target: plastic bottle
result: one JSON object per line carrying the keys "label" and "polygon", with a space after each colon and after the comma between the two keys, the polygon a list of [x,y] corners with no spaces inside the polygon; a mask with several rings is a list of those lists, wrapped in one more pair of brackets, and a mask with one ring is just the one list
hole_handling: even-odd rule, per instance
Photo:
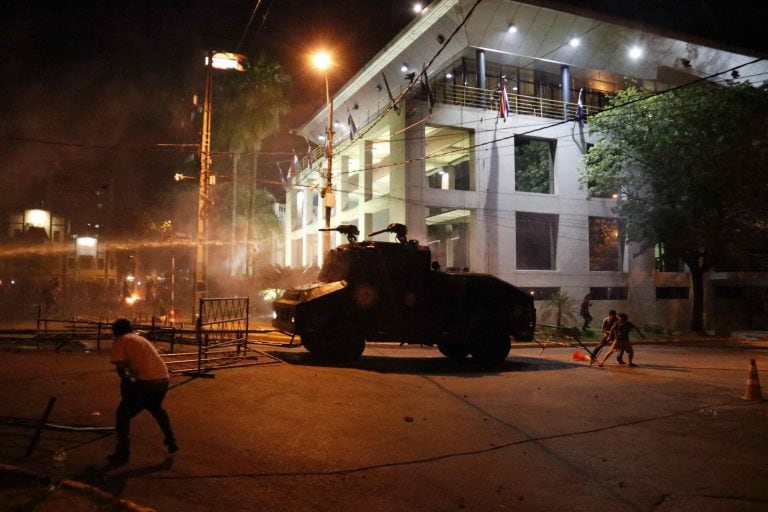
{"label": "plastic bottle", "polygon": [[60,444],[54,452],[52,458],[52,464],[49,489],[53,490],[60,487],[64,477],[65,468],[67,456],[66,452]]}

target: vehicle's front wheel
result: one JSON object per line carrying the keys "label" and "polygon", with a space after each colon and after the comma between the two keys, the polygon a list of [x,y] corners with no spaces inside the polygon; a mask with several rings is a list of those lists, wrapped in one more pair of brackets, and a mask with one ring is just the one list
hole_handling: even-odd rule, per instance
{"label": "vehicle's front wheel", "polygon": [[503,362],[508,355],[511,348],[511,342],[509,334],[500,329],[485,325],[480,326],[476,326],[471,337],[471,351],[473,359],[481,363],[488,364],[498,364]]}
{"label": "vehicle's front wheel", "polygon": [[453,360],[465,360],[470,353],[470,348],[468,344],[464,343],[449,342],[441,341],[437,345],[439,351],[445,356]]}
{"label": "vehicle's front wheel", "polygon": [[301,340],[302,344],[306,350],[312,354],[317,354],[322,350],[323,344],[323,339],[319,335],[313,334],[307,334],[301,336]]}
{"label": "vehicle's front wheel", "polygon": [[361,356],[365,348],[365,338],[357,333],[351,332],[343,332],[337,334],[334,338],[333,343],[333,347],[330,351],[330,355],[335,362],[352,362],[358,360]]}

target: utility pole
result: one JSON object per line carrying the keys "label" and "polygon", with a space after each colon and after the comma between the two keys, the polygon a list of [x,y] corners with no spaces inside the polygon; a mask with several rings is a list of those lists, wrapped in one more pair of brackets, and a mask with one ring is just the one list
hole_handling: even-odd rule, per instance
{"label": "utility pole", "polygon": [[327,165],[326,182],[324,190],[325,217],[324,248],[323,259],[326,252],[331,249],[331,215],[332,209],[335,205],[335,198],[332,187],[332,170],[333,148],[334,137],[333,122],[333,99],[330,94],[327,71],[325,74],[324,72],[327,104],[329,110],[328,117],[326,144],[326,153]]}
{"label": "utility pole", "polygon": [[196,250],[193,313],[192,321],[195,322],[198,314],[200,299],[205,296],[207,289],[207,238],[208,216],[210,209],[210,183],[211,161],[211,121],[212,107],[211,103],[212,87],[213,53],[208,51],[206,61],[205,85],[203,99],[203,112],[201,133],[200,160],[200,169],[198,199],[196,238]]}

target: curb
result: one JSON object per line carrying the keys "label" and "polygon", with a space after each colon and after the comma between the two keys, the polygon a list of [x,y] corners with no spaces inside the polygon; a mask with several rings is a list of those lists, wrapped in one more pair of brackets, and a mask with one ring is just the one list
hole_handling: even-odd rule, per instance
{"label": "curb", "polygon": [[[158,512],[154,509],[145,507],[124,499],[119,498],[100,489],[77,481],[65,479],[61,483],[60,488],[80,496],[97,501],[108,501],[113,503],[118,506],[115,510],[119,512]],[[8,475],[14,476],[19,479],[24,479],[29,486],[34,489],[48,486],[49,479],[33,472],[24,469],[19,467],[5,464],[0,464],[0,476],[4,481],[8,482]],[[14,488],[14,486],[9,486],[9,488]]]}

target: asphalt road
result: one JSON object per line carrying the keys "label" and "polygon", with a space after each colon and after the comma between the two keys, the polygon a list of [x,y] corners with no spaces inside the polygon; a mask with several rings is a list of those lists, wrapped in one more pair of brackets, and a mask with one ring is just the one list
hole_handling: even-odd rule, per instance
{"label": "asphalt road", "polygon": [[[768,341],[744,346],[712,347],[639,345],[636,356],[637,368],[618,367],[612,360],[602,370],[572,359],[574,348],[514,348],[505,364],[494,369],[451,363],[432,348],[398,348],[391,344],[368,349],[357,366],[335,367],[313,364],[302,348],[257,347],[262,353],[253,366],[215,371],[212,379],[174,376],[167,404],[181,449],[172,459],[164,453],[161,434],[148,413],[138,416],[132,425],[133,457],[127,465],[104,472],[104,457],[113,449],[113,436],[89,432],[45,431],[32,457],[23,458],[33,430],[6,422],[0,426],[0,461],[45,473],[51,470],[51,454],[60,443],[67,451],[66,476],[159,511],[449,511],[453,510],[596,511],[755,511],[768,509],[768,404],[743,400],[750,359],[755,359],[764,381],[768,364]],[[59,353],[35,351],[0,353],[0,417],[38,418],[51,395],[58,397],[50,421],[68,425],[109,426],[118,396],[117,379],[108,362],[107,353]]]}

